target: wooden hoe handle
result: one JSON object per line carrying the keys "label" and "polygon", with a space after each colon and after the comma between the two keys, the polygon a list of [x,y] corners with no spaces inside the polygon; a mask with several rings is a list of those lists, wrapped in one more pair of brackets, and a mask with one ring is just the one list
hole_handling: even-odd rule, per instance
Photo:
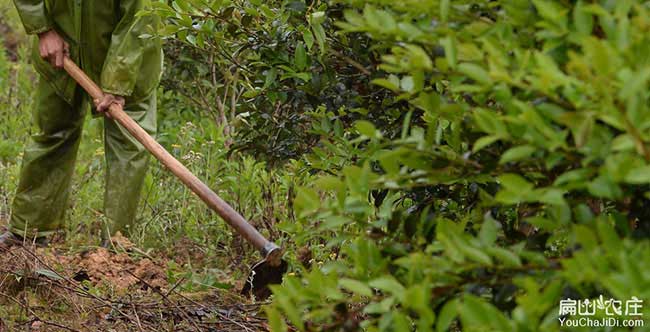
{"label": "wooden hoe handle", "polygon": [[[261,252],[265,259],[278,264],[281,253],[281,248],[265,238],[243,217],[198,178],[194,175],[180,162],[167,151],[129,116],[125,112],[120,104],[112,104],[108,111],[111,117],[121,125],[165,166],[212,209],[216,212],[242,236]],[[66,57],[64,61],[64,68],[73,79],[94,99],[101,99],[104,95],[100,87],[87,76],[72,60]]]}

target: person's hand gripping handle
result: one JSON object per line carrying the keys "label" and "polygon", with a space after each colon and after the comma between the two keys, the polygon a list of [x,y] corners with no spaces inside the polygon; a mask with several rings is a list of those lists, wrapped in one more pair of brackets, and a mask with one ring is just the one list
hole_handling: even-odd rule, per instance
{"label": "person's hand gripping handle", "polygon": [[49,30],[38,35],[39,41],[39,52],[41,57],[49,62],[53,66],[57,68],[64,68],[64,59],[70,55],[69,49],[69,45],[59,33],[55,30]]}

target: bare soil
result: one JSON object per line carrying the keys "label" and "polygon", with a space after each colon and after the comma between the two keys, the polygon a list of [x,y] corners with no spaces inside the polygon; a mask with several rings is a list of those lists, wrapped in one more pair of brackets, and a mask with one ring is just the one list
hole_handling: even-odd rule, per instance
{"label": "bare soil", "polygon": [[[162,254],[158,257],[143,253],[126,238],[119,236],[114,239],[114,250],[94,248],[79,252],[71,252],[61,243],[48,248],[36,248],[29,245],[12,247],[0,254],[0,331],[145,331],[268,331],[260,304],[239,296],[235,290],[229,291],[224,290],[185,294],[177,290],[184,280],[169,284],[165,268],[168,257]],[[196,251],[186,248],[185,255]]]}

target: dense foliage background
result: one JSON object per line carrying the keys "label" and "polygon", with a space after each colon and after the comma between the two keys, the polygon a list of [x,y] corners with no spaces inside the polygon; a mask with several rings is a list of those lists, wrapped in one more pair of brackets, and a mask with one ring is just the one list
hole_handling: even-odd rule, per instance
{"label": "dense foliage background", "polygon": [[[299,331],[560,331],[557,308],[561,299],[638,298],[645,301],[644,316],[650,315],[650,266],[644,262],[650,255],[650,106],[650,3],[645,1],[485,0],[464,1],[250,0],[179,0],[152,2],[152,9],[140,14],[164,16],[165,28],[140,37],[166,39],[167,68],[161,90],[161,141],[269,235],[285,245],[292,270],[283,285],[275,287],[273,302],[266,307],[272,330],[281,332],[291,326]],[[225,260],[242,251],[232,249],[245,246],[178,184],[158,168],[150,173],[140,241],[153,247],[171,247],[180,238],[189,238],[215,257],[197,277],[210,279]],[[98,196],[99,181],[83,177],[69,225],[70,237],[96,233]],[[11,193],[19,145],[0,143],[0,192]],[[100,152],[87,147],[79,173],[92,174],[102,169]],[[4,108],[2,124],[25,120]],[[2,103],[11,103],[13,90],[2,87]],[[12,129],[2,137],[19,140]],[[20,65],[14,76],[29,71]]]}
{"label": "dense foliage background", "polygon": [[[650,252],[648,214],[649,151],[648,68],[648,2],[633,1],[189,1],[156,4],[155,12],[168,18],[163,36],[186,45],[178,56],[194,64],[196,70],[184,69],[208,92],[201,97],[224,106],[219,120],[233,140],[233,149],[249,151],[280,164],[292,157],[293,167],[316,176],[312,184],[298,187],[294,206],[297,218],[276,224],[301,251],[288,250],[290,258],[296,254],[296,274],[275,290],[275,302],[267,308],[274,330],[285,330],[287,321],[299,330],[376,330],[559,331],[557,306],[562,298],[649,298],[650,270],[643,260]],[[202,54],[204,61],[196,61],[191,52]]]}

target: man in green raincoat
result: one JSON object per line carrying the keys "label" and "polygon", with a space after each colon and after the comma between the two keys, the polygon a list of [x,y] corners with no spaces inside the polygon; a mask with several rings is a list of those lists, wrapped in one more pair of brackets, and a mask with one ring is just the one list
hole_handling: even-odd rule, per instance
{"label": "man in green raincoat", "polygon": [[[95,105],[94,114],[105,112],[112,103],[121,103],[128,114],[153,136],[156,131],[156,90],[162,70],[162,47],[159,39],[142,38],[144,34],[152,35],[158,23],[156,17],[135,15],[148,5],[151,0],[13,0],[28,34],[37,35],[33,49],[32,60],[40,78],[35,94],[34,119],[37,129],[24,153],[19,185],[14,202],[8,231],[0,236],[0,246],[4,247],[26,241],[44,242],[48,235],[61,229],[71,189],[71,181],[85,117],[91,105]],[[103,243],[106,244],[110,235],[118,231],[126,232],[133,226],[148,162],[148,152],[112,119],[104,118],[104,141],[107,167],[104,202],[104,213],[108,222],[103,228]],[[95,81],[99,83],[106,95],[103,100],[89,100],[88,96],[62,69],[64,56],[69,56]]]}

